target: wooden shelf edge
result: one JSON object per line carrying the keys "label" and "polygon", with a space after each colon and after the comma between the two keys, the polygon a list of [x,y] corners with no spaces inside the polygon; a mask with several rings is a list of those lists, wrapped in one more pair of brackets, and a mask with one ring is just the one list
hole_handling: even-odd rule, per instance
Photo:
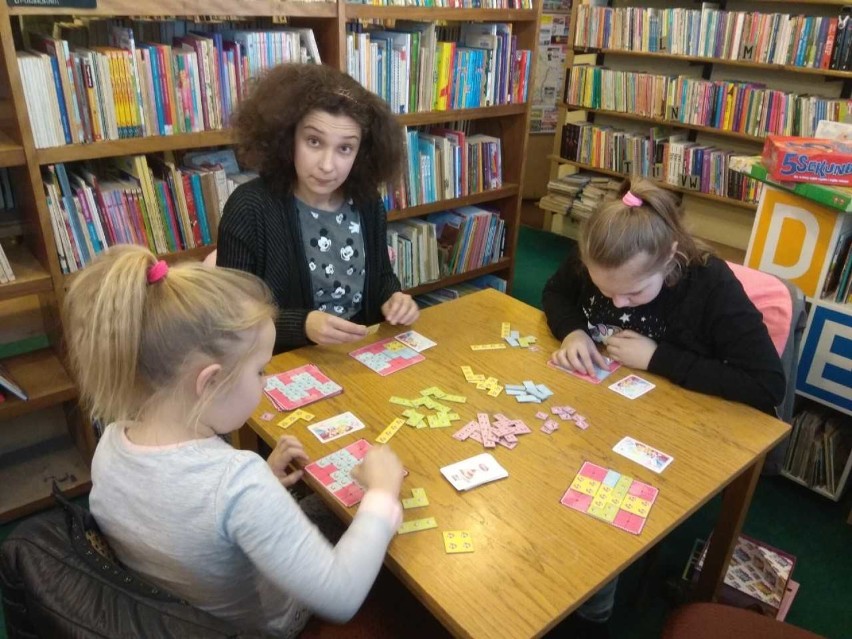
{"label": "wooden shelf edge", "polygon": [[0,132],[0,168],[16,166],[22,165],[26,163],[26,157],[24,153],[22,145],[14,141],[4,133]]}
{"label": "wooden shelf edge", "polygon": [[579,106],[563,102],[563,106],[569,111],[585,111],[601,115],[633,120],[684,129],[693,130],[706,133],[740,140],[748,142],[761,143],[765,142],[765,137],[755,136],[734,131],[730,131],[702,125],[691,124],[678,121],[639,115],[630,113],[606,110]]}
{"label": "wooden shelf edge", "polygon": [[367,18],[390,19],[468,21],[528,22],[537,20],[536,9],[489,9],[395,6],[377,6],[361,4],[345,3],[345,18]]}
{"label": "wooden shelf edge", "polygon": [[5,401],[0,404],[0,421],[4,421],[75,399],[79,396],[77,389],[59,358],[50,348],[36,351],[0,360],[0,364],[7,368],[12,379],[22,387],[29,397],[26,401],[19,399],[9,392],[4,391]]}
{"label": "wooden shelf edge", "polygon": [[16,279],[5,284],[0,284],[0,301],[22,297],[35,294],[51,292],[53,288],[52,280],[50,275],[27,249],[21,245],[17,245],[4,250]]}
{"label": "wooden shelf edge", "polygon": [[275,16],[337,18],[337,2],[301,2],[293,0],[252,0],[251,2],[233,3],[228,0],[161,0],[156,3],[134,3],[128,0],[99,0],[96,9],[84,9],[68,7],[9,6],[7,12],[12,15],[128,16],[177,17],[200,15],[213,15],[252,17]]}
{"label": "wooden shelf edge", "polygon": [[[637,176],[651,181],[662,188],[672,191],[738,207],[754,211],[757,209],[757,204],[734,199],[703,192],[686,189],[681,188],[663,181],[657,180],[643,176]],[[627,174],[603,168],[596,167],[571,160],[566,159],[558,156],[550,155],[549,158],[561,164],[566,164],[574,166],[578,168],[611,176],[625,178],[633,176]]]}
{"label": "wooden shelf edge", "polygon": [[601,49],[577,46],[572,49],[577,54],[581,55],[592,54],[608,54],[676,60],[706,64],[730,66],[760,69],[770,71],[784,71],[810,75],[817,75],[827,77],[852,78],[852,71],[814,68],[791,65],[736,60],[660,52],[642,51],[609,48]]}
{"label": "wooden shelf edge", "polygon": [[503,257],[497,262],[487,265],[483,267],[422,284],[404,291],[413,296],[423,294],[435,290],[474,279],[482,275],[489,274],[509,269],[511,267],[512,259],[508,257]]}
{"label": "wooden shelf edge", "polygon": [[523,116],[527,110],[527,103],[514,103],[484,107],[438,111],[433,111],[398,114],[397,118],[403,126],[413,126],[425,124],[435,124],[445,122],[461,120],[473,120],[494,118],[510,116]]}
{"label": "wooden shelf edge", "polygon": [[392,209],[388,211],[387,220],[390,222],[408,219],[457,207],[485,203],[514,196],[519,193],[519,184],[506,184],[499,189],[489,190],[455,199],[443,200],[402,209]]}

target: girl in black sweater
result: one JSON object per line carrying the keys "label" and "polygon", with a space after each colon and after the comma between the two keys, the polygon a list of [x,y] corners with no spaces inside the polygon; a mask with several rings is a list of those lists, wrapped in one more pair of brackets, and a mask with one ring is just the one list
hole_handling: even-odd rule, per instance
{"label": "girl in black sweater", "polygon": [[366,325],[385,320],[392,324],[412,325],[420,313],[410,295],[404,294],[389,262],[386,240],[386,213],[378,193],[379,185],[396,177],[402,164],[404,143],[402,131],[385,102],[347,75],[325,65],[283,64],[269,71],[242,104],[235,123],[242,161],[261,176],[237,188],[227,201],[219,228],[217,265],[248,271],[262,278],[272,289],[279,311],[276,327],[275,353],[312,343],[329,344],[358,341],[367,334]]}
{"label": "girl in black sweater", "polygon": [[771,414],[784,397],[785,383],[782,365],[761,316],[726,263],[698,244],[684,229],[681,209],[672,194],[644,180],[626,181],[616,199],[607,202],[582,225],[579,242],[579,258],[568,258],[546,284],[543,295],[543,306],[551,331],[563,344],[551,357],[552,363],[593,374],[595,365],[605,367],[596,343],[605,344],[609,356],[629,367],[661,375],[686,388],[744,403]]}

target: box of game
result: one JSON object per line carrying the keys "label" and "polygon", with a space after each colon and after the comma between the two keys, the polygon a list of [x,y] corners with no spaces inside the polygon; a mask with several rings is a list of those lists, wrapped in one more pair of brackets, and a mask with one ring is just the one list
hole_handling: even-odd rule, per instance
{"label": "box of game", "polygon": [[801,182],[782,182],[772,179],[762,161],[760,156],[734,156],[730,159],[729,168],[734,171],[741,173],[765,183],[798,195],[837,210],[845,212],[852,212],[852,187]]}
{"label": "box of game", "polygon": [[[800,585],[791,578],[796,561],[795,557],[763,542],[744,535],[740,535],[729,564],[719,596],[719,602],[751,610],[783,621]],[[689,582],[697,582],[709,544],[701,540],[696,540],[691,556],[684,571],[683,578]]]}
{"label": "box of game", "polygon": [[784,182],[802,182],[848,186],[852,186],[852,142],[840,140],[769,135],[764,145],[762,157],[769,175],[772,179]]}

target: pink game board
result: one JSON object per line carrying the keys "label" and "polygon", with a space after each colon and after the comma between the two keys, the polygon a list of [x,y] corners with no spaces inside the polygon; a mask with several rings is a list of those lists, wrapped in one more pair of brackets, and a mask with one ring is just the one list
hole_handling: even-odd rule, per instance
{"label": "pink game board", "polygon": [[322,399],[336,395],[342,392],[342,387],[328,378],[314,364],[309,364],[269,377],[266,382],[265,391],[267,395],[278,409],[284,411],[293,410]]}
{"label": "pink game board", "polygon": [[360,502],[365,491],[351,478],[351,470],[360,463],[372,445],[363,438],[349,445],[306,466],[305,471],[316,479],[346,507],[350,507]]}
{"label": "pink game board", "polygon": [[382,376],[389,375],[416,363],[423,361],[425,357],[416,351],[393,338],[389,338],[374,343],[351,352],[350,355]]}
{"label": "pink game board", "polygon": [[612,470],[606,469],[589,462],[585,462],[561,500],[563,505],[595,517],[634,534],[640,534],[659,491],[658,489]]}

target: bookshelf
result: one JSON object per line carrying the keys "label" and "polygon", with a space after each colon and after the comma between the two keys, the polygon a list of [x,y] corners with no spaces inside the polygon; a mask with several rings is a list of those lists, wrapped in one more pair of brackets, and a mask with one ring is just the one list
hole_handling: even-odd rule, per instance
{"label": "bookshelf", "polygon": [[[757,46],[772,41],[768,38],[752,43],[754,51],[735,48],[730,23],[741,12],[758,20],[769,20],[769,14],[801,15],[813,20],[838,17],[843,2],[784,2],[731,0],[717,4],[717,17],[706,17],[700,4],[684,2],[663,3],[652,0],[586,0],[573,6],[571,44],[566,60],[566,73],[579,66],[604,67],[627,79],[614,81],[619,97],[648,74],[679,79],[677,86],[734,83],[739,87],[755,87],[797,96],[814,96],[838,105],[852,96],[852,70],[820,67],[820,58],[814,53],[809,61],[807,48],[802,60],[772,57],[775,49]],[[620,102],[615,110],[601,107],[589,99],[569,100],[567,88],[551,159],[551,179],[581,170],[613,176],[627,175],[612,165],[581,161],[563,154],[562,141],[564,128],[588,122],[597,127],[647,137],[652,130],[681,137],[686,144],[730,154],[753,155],[761,150],[764,129],[715,126],[695,117],[696,111],[673,115],[667,111],[623,108]],[[646,176],[675,192],[681,192],[689,226],[696,235],[715,244],[723,245],[743,256],[750,238],[757,202],[737,199],[752,194],[748,187],[737,190],[740,178],[727,169],[728,180],[736,180],[733,190],[708,188],[706,176],[696,190],[696,183],[670,183],[673,176],[660,175],[658,159],[656,167],[645,168]],[[681,11],[679,25],[686,24],[685,12],[694,11],[695,31],[677,39],[675,35],[673,11]],[[628,29],[632,17],[659,15],[659,30],[647,23]],[[649,94],[646,102],[653,105],[666,104],[665,95]],[[601,14],[606,9],[612,28],[598,30],[593,24],[602,24]],[[563,225],[568,234],[576,233],[577,224]],[[724,58],[704,54],[712,48],[712,54],[725,50]],[[689,93],[685,105],[702,104],[703,100],[691,100]],[[708,38],[699,42],[701,28]],[[813,52],[819,51],[814,34]]]}
{"label": "bookshelf", "polygon": [[[1,361],[30,395],[30,401],[8,399],[0,405],[0,422],[14,423],[15,418],[40,419],[42,415],[62,416],[68,435],[60,441],[55,439],[0,455],[0,481],[5,486],[0,501],[0,521],[6,521],[50,504],[48,474],[70,478],[62,487],[73,494],[89,489],[88,465],[94,450],[95,436],[91,425],[80,417],[76,404],[77,391],[65,367],[61,343],[61,303],[75,274],[64,274],[57,252],[51,206],[45,193],[44,173],[56,165],[105,162],[117,158],[220,148],[233,145],[237,139],[228,127],[167,135],[151,135],[36,148],[35,119],[29,112],[15,50],[23,48],[24,34],[32,23],[43,30],[56,22],[71,24],[72,20],[125,19],[124,25],[156,25],[178,19],[214,23],[218,18],[273,32],[280,26],[312,29],[322,62],[346,70],[347,22],[362,21],[393,27],[396,20],[445,23],[483,22],[510,23],[518,49],[531,50],[534,64],[541,7],[537,1],[534,9],[456,9],[427,7],[348,4],[343,0],[300,2],[287,0],[98,0],[97,9],[0,5],[0,167],[13,167],[17,199],[24,220],[2,231],[21,238],[8,256],[18,279],[0,287],[0,302],[37,295],[48,332],[50,346]],[[485,204],[498,212],[507,232],[503,256],[482,267],[421,284],[408,290],[416,295],[492,273],[512,283],[530,110],[528,102],[514,102],[465,109],[429,110],[398,115],[399,123],[407,127],[451,126],[462,122],[470,134],[499,135],[502,153],[502,181],[498,187],[458,197],[388,211],[388,222],[417,218],[456,207]],[[216,248],[215,241],[207,245],[160,255],[164,260],[202,259]],[[12,427],[5,429],[6,435],[14,435]],[[147,37],[150,42],[171,42]]]}

